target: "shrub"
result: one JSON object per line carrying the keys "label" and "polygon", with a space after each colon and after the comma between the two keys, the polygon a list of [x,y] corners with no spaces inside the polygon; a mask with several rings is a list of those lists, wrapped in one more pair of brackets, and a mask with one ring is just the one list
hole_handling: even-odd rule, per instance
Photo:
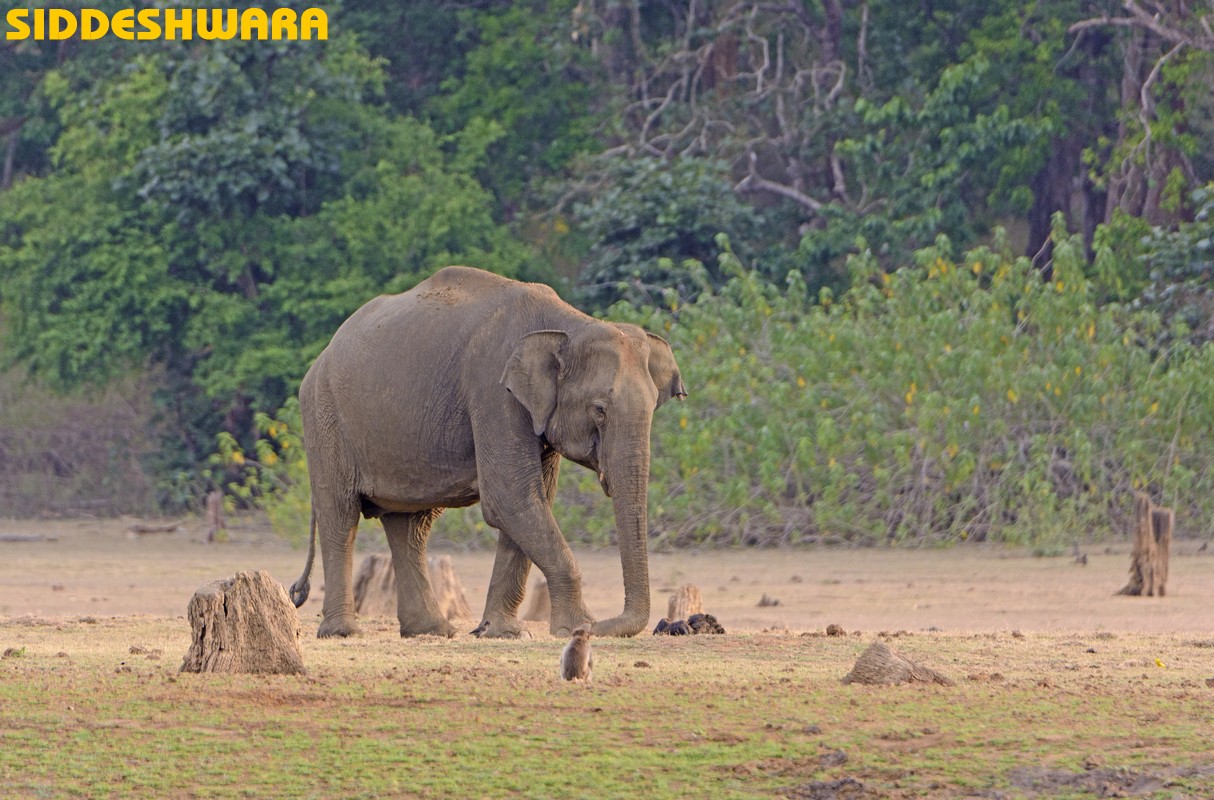
{"label": "shrub", "polygon": [[1095,304],[1080,243],[1057,229],[1053,280],[1046,283],[1025,258],[1012,258],[1005,245],[975,249],[956,260],[946,239],[916,253],[916,264],[883,274],[867,254],[850,260],[854,288],[837,299],[825,290],[815,299],[796,273],[780,288],[744,268],[726,247],[721,266],[736,275],[719,293],[705,293],[694,304],[639,313],[621,306],[614,313],[669,334],[690,391],[686,406],[664,409],[655,417],[651,501],[651,531],[660,543],[786,543],[843,540],[869,543],[992,540],[1052,546],[1106,533],[1122,525],[1129,488],[1148,488],[1166,504],[1184,507],[1181,519],[1202,521],[1210,515],[1211,461],[1203,433],[1214,420],[1213,352],[1182,342],[1163,352],[1146,348],[1160,322],[1152,313]]}

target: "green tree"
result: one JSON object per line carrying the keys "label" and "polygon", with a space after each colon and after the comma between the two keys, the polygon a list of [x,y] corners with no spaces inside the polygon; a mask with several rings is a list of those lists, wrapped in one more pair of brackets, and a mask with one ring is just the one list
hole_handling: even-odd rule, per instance
{"label": "green tree", "polygon": [[488,166],[477,173],[484,185],[493,191],[506,218],[535,207],[527,194],[535,181],[561,174],[574,156],[594,150],[599,143],[600,116],[610,104],[610,94],[601,83],[590,52],[574,40],[572,27],[575,2],[568,0],[552,3],[522,0],[494,5],[484,10],[460,12],[460,30],[455,42],[465,53],[463,61],[442,83],[442,93],[428,107],[438,130],[450,132],[491,123],[503,132],[490,146]]}
{"label": "green tree", "polygon": [[216,429],[251,437],[254,409],[278,409],[342,319],[376,293],[405,289],[441,265],[458,262],[532,278],[543,271],[493,217],[493,197],[472,177],[491,138],[480,128],[441,138],[422,122],[389,116],[377,102],[383,74],[350,37],[324,43],[264,42],[209,43],[205,48],[152,47],[133,59],[122,73],[91,82],[52,69],[38,88],[56,112],[60,129],[48,175],[19,181],[0,200],[0,297],[8,324],[6,352],[39,379],[61,389],[108,381],[130,369],[152,367],[164,376],[160,404],[177,441],[166,444],[162,473],[195,468],[211,450]]}
{"label": "green tree", "polygon": [[[579,279],[579,299],[591,306],[603,309],[621,298],[640,304],[662,303],[664,290],[674,289],[681,298],[692,299],[702,288],[695,275],[682,265],[689,260],[713,264],[718,234],[728,234],[746,253],[760,226],[759,215],[732,192],[725,166],[705,159],[687,157],[668,162],[656,158],[618,159],[605,170],[607,185],[599,187],[586,201],[575,206],[573,218],[593,243]],[[720,286],[728,277],[710,269],[709,282]]]}

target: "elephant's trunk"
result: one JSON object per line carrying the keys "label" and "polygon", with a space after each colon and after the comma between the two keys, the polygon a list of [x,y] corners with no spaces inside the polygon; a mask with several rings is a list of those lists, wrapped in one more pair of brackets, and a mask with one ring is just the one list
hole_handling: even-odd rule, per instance
{"label": "elephant's trunk", "polygon": [[650,462],[649,443],[649,425],[647,420],[642,429],[604,452],[609,457],[604,470],[613,500],[625,591],[624,609],[620,616],[595,623],[593,632],[600,636],[633,636],[647,626],[650,613],[650,591],[647,546],[648,527],[647,514],[647,492]]}

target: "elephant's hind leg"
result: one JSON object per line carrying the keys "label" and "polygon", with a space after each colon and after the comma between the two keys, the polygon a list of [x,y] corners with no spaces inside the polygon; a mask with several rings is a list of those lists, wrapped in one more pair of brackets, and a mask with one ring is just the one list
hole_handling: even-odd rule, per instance
{"label": "elephant's hind leg", "polygon": [[318,535],[322,540],[322,559],[325,581],[325,592],[322,610],[323,618],[317,633],[319,638],[352,636],[359,633],[351,580],[355,538],[358,524],[357,512],[352,508],[342,512],[331,509],[320,510],[317,517]]}
{"label": "elephant's hind leg", "polygon": [[426,556],[426,545],[433,522],[441,513],[441,508],[417,513],[394,513],[384,515],[382,519],[392,555],[397,587],[397,612],[401,636],[413,636],[429,634],[452,637],[456,631],[439,609],[429,578]]}

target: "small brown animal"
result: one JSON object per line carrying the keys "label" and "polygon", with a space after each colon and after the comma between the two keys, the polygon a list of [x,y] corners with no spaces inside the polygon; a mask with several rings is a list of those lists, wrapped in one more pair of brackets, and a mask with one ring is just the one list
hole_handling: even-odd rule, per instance
{"label": "small brown animal", "polygon": [[580,626],[574,631],[571,639],[562,652],[560,663],[560,672],[563,679],[569,681],[583,681],[590,683],[592,676],[593,658],[591,650],[590,640],[591,634],[589,628],[585,626]]}

